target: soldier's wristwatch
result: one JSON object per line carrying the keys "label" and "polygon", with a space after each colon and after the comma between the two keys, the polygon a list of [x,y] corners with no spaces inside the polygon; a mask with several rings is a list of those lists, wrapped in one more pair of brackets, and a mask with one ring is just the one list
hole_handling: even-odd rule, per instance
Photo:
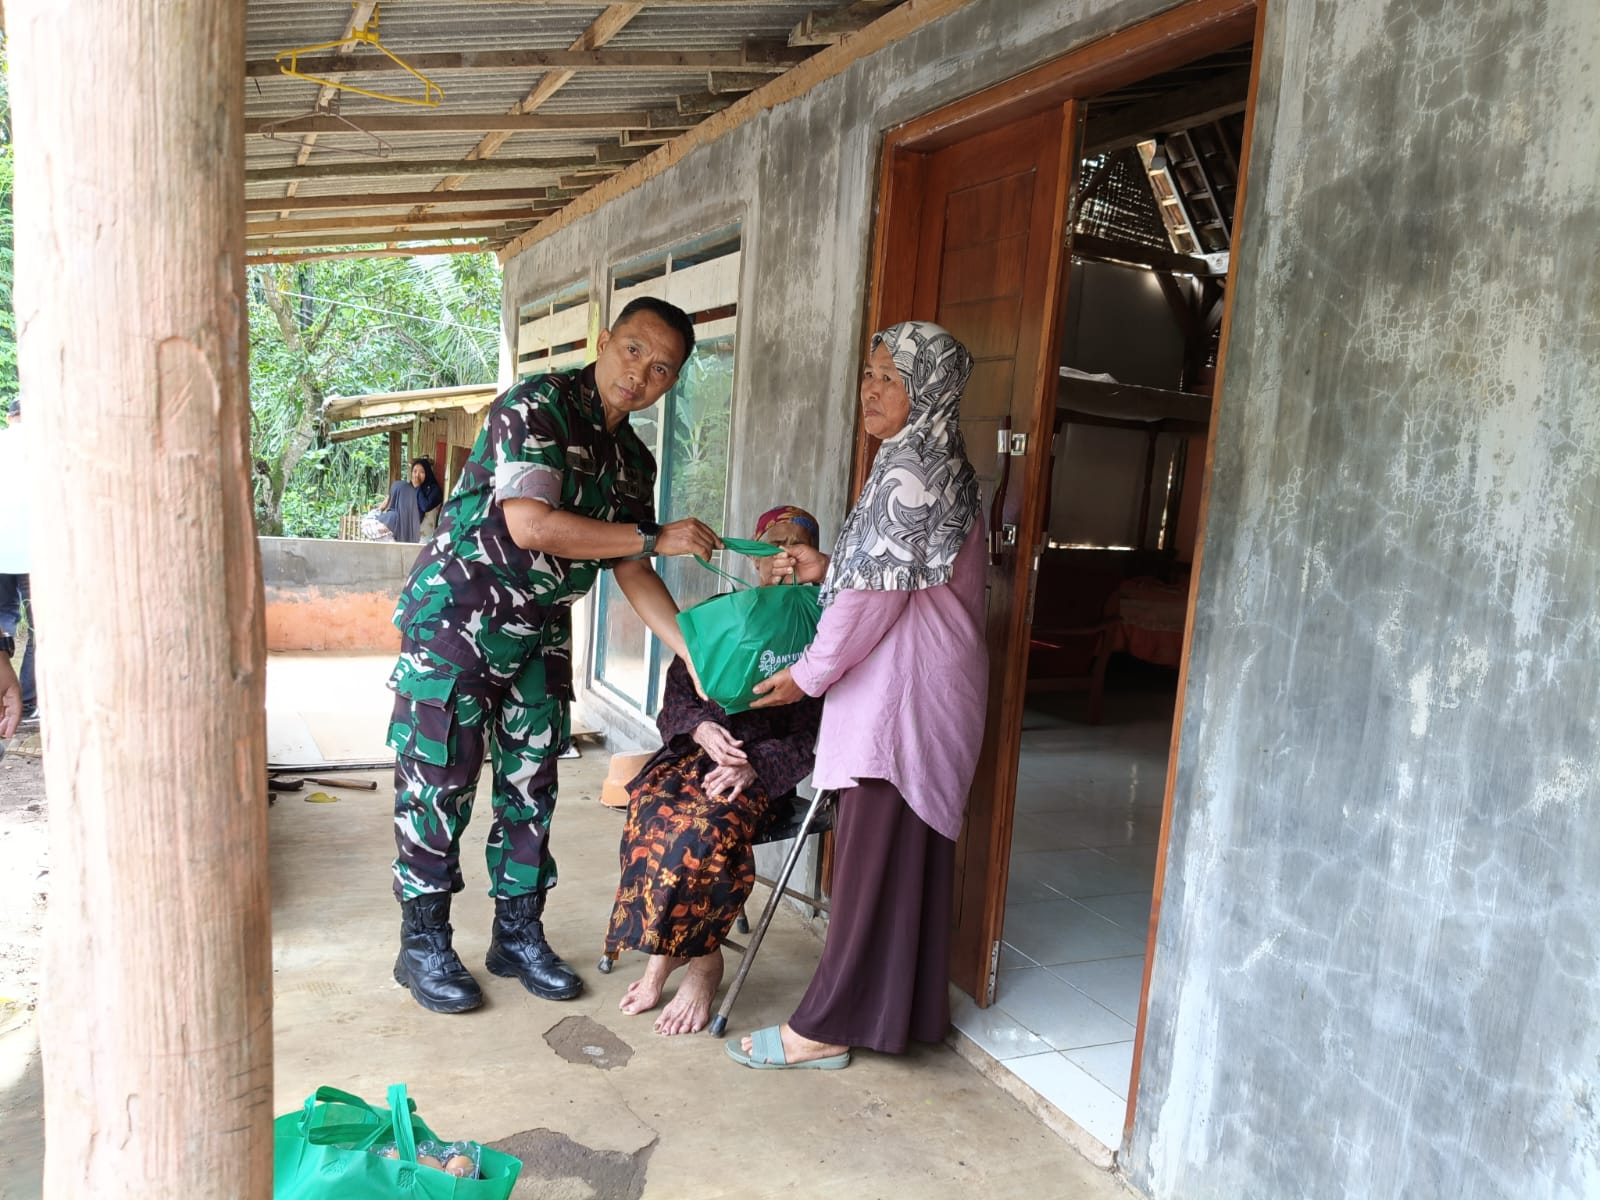
{"label": "soldier's wristwatch", "polygon": [[657,541],[660,531],[660,525],[653,521],[640,521],[637,525],[637,531],[641,536],[643,544],[640,556],[647,557],[654,554]]}

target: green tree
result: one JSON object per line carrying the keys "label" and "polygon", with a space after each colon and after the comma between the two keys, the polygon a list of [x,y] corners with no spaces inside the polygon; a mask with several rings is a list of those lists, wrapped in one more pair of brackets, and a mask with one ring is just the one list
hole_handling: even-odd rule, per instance
{"label": "green tree", "polygon": [[334,537],[342,513],[375,505],[387,489],[388,451],[379,437],[331,443],[320,412],[327,396],[494,382],[498,371],[500,272],[492,255],[461,255],[410,259],[348,259],[250,268],[252,447],[258,527],[263,534]]}

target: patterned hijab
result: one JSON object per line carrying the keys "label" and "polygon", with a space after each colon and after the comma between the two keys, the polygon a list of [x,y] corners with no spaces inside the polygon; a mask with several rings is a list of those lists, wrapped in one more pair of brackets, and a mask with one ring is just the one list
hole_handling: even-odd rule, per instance
{"label": "patterned hijab", "polygon": [[974,364],[968,350],[941,326],[926,322],[904,322],[874,335],[870,348],[887,347],[911,398],[906,426],[882,444],[861,495],[842,526],[821,591],[821,603],[826,607],[841,589],[909,591],[944,585],[950,580],[958,552],[979,515],[980,495],[976,475],[966,457],[959,421],[959,401]]}

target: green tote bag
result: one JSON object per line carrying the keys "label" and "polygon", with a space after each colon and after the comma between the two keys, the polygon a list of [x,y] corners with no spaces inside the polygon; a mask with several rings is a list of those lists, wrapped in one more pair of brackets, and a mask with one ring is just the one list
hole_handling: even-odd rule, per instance
{"label": "green tote bag", "polygon": [[[300,1111],[280,1116],[274,1123],[274,1200],[508,1200],[522,1166],[519,1159],[487,1147],[478,1147],[480,1179],[462,1179],[418,1162],[418,1141],[441,1141],[416,1114],[404,1083],[388,1088],[389,1107],[375,1106],[350,1093],[327,1087],[317,1089]],[[392,1142],[398,1148],[398,1158],[381,1157],[374,1149]]]}
{"label": "green tote bag", "polygon": [[[680,613],[678,620],[692,664],[708,697],[732,714],[747,710],[755,699],[754,685],[796,662],[815,636],[821,613],[817,585],[785,585],[752,587],[698,558],[703,566],[733,583],[736,591],[706,600]],[[763,550],[747,552],[741,539],[723,539],[730,548],[758,556],[762,551],[777,552],[763,543],[747,543]]]}

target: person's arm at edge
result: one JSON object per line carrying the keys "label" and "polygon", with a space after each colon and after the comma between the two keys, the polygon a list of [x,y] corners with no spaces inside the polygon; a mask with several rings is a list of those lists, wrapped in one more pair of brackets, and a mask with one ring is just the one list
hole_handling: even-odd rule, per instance
{"label": "person's arm at edge", "polygon": [[0,738],[10,738],[15,732],[20,722],[22,711],[21,686],[13,667],[9,653],[0,650]]}
{"label": "person's arm at edge", "polygon": [[612,569],[616,582],[639,617],[673,653],[690,665],[689,654],[677,622],[678,606],[654,568],[644,559],[633,558],[616,563]]}
{"label": "person's arm at edge", "polygon": [[511,537],[520,548],[558,557],[577,559],[621,559],[640,554],[643,548],[643,537],[635,524],[597,520],[555,508],[545,501],[531,498],[516,498],[500,501]]}
{"label": "person's arm at edge", "polygon": [[[667,672],[661,708],[657,715],[657,728],[664,744],[683,750],[694,738],[695,732],[703,722],[709,721],[726,729],[729,723],[721,708],[697,694],[687,661],[679,657],[670,664]],[[681,676],[678,670],[680,663],[684,667]]]}
{"label": "person's arm at edge", "polygon": [[[500,501],[512,540],[524,549],[558,557],[607,560],[631,559],[642,553],[644,541],[636,523],[602,521],[552,507],[547,501],[531,498],[510,498]],[[654,553],[668,556],[690,554],[708,556],[721,544],[712,530],[697,519],[689,518],[661,526]],[[653,576],[655,571],[638,559]]]}

